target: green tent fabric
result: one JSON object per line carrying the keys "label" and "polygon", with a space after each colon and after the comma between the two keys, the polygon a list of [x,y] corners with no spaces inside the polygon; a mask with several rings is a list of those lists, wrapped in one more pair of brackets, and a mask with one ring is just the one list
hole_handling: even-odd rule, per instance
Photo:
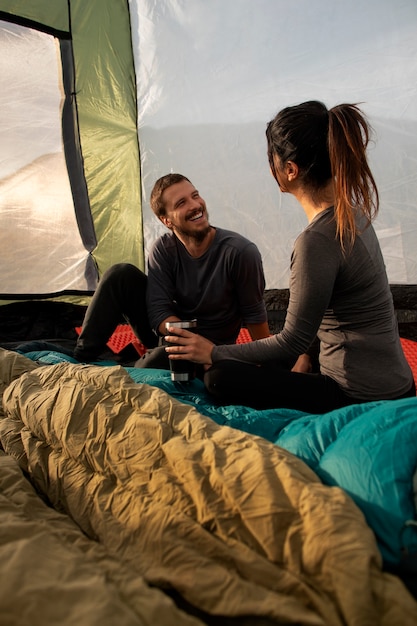
{"label": "green tent fabric", "polygon": [[[22,0],[0,0],[0,19],[43,31],[72,44],[70,48],[74,63],[74,93],[70,95],[76,120],[74,140],[80,152],[81,174],[86,180],[72,181],[72,193],[77,193],[77,184],[85,185],[96,243],[90,236],[86,248],[91,253],[91,263],[96,265],[99,277],[110,265],[123,260],[144,268],[139,147],[137,128],[136,81],[131,40],[129,7],[127,1],[121,0],[56,0],[52,3],[47,0],[37,0],[29,3]],[[45,279],[45,294],[48,294],[48,285]]]}

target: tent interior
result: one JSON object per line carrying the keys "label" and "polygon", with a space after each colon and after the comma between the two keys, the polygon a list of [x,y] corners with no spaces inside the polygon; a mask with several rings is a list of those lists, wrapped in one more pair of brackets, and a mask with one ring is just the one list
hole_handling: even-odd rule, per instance
{"label": "tent interior", "polygon": [[[370,407],[356,433],[343,429],[362,416],[351,411],[317,422],[301,414],[259,415],[240,407],[222,413],[210,405],[197,383],[188,391],[175,389],[163,375],[133,372],[137,351],[129,341],[117,354],[110,346],[101,366],[78,367],[70,358],[87,306],[104,270],[118,262],[131,262],[145,272],[149,247],[164,229],[150,209],[149,196],[156,178],[177,171],[191,179],[206,201],[212,225],[242,233],[256,243],[262,255],[271,332],[279,331],[285,317],[291,252],[296,236],[305,228],[305,215],[291,195],[281,193],[270,173],[266,151],[265,126],[281,108],[307,100],[320,100],[330,107],[343,102],[358,103],[374,128],[369,157],[380,195],[380,211],[375,221],[403,338],[417,342],[417,7],[416,0],[352,2],[300,0],[295,6],[280,0],[86,0],[0,0],[0,261],[0,377],[3,400],[0,423],[0,497],[17,507],[12,540],[22,542],[10,582],[0,592],[0,612],[11,625],[87,624],[195,624],[332,624],[380,623],[416,626],[417,609],[417,449],[409,444],[417,439],[414,398],[393,416],[386,407]],[[37,593],[19,575],[28,559],[37,562],[48,554]],[[37,532],[38,518],[21,517],[23,499],[39,507],[39,527],[53,529],[32,545],[26,522]],[[187,486],[185,475],[207,495],[203,474],[208,470],[211,496],[201,502]],[[302,453],[298,426],[307,423],[312,451]],[[320,523],[310,522],[326,510],[326,540],[319,551]],[[66,411],[58,410],[64,386],[75,405]],[[258,501],[238,491],[241,483],[253,494],[267,478]],[[372,482],[390,497],[369,501]],[[402,468],[389,451],[401,441]],[[378,436],[386,463],[385,469],[376,463]],[[358,452],[371,440],[375,445],[365,460]],[[138,410],[145,435],[131,423]],[[329,464],[326,445],[341,455]],[[244,464],[239,456],[244,447],[254,451]],[[79,602],[71,598],[72,584],[81,590]],[[343,437],[349,441],[350,461],[341,447]],[[47,608],[48,584],[57,595]],[[88,560],[71,555],[71,544]],[[388,437],[377,431],[382,418]],[[60,580],[59,563],[69,564]],[[11,553],[0,550],[8,567]],[[9,487],[15,479],[20,499]],[[200,450],[200,437],[211,450]],[[87,431],[91,441],[81,446]],[[87,600],[89,587],[96,601]]]}
{"label": "tent interior", "polygon": [[1,73],[4,86],[1,101],[0,203],[2,271],[0,297],[4,301],[75,295],[88,297],[105,268],[120,260],[130,260],[144,269],[149,246],[163,228],[149,208],[149,193],[157,177],[176,170],[192,179],[207,202],[212,222],[254,239],[262,254],[268,289],[288,287],[289,258],[295,237],[305,227],[305,217],[293,198],[279,192],[267,165],[265,126],[280,108],[309,99],[321,100],[329,107],[342,102],[360,103],[375,131],[369,157],[381,197],[381,209],[375,224],[383,251],[391,284],[417,284],[417,254],[414,243],[417,231],[416,110],[417,43],[415,38],[416,10],[413,0],[394,6],[387,1],[372,0],[365,9],[356,0],[345,7],[326,0],[317,7],[305,0],[294,10],[280,1],[198,2],[148,2],[144,0],[105,2],[56,1],[52,12],[47,2],[0,2]]}
{"label": "tent interior", "polygon": [[[296,10],[272,0],[228,2],[149,2],[142,0],[107,2],[55,2],[53,12],[48,3],[40,0],[29,5],[15,0],[2,0],[0,7],[1,74],[4,86],[1,102],[0,205],[1,303],[22,302],[22,317],[50,309],[45,300],[85,306],[105,269],[118,261],[130,261],[144,270],[149,246],[164,229],[149,208],[149,193],[157,177],[176,170],[189,176],[207,202],[212,223],[241,233],[257,243],[263,258],[267,290],[287,289],[292,243],[306,224],[303,213],[289,194],[280,194],[268,169],[265,135],[266,124],[282,106],[317,98],[329,106],[345,101],[360,103],[375,131],[369,157],[381,198],[381,209],[375,223],[391,284],[417,285],[417,252],[414,244],[417,231],[416,114],[417,55],[415,38],[416,8],[412,0],[395,7],[387,1],[372,0],[365,10],[356,0],[347,7],[325,0],[318,8],[305,0]],[[84,311],[75,308],[76,324]],[[16,320],[17,305],[10,309],[11,317]]]}

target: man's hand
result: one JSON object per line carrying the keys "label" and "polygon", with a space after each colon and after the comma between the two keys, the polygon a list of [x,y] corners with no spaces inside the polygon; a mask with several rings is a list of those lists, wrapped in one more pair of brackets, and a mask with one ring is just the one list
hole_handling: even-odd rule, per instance
{"label": "man's hand", "polygon": [[183,329],[173,327],[169,329],[169,334],[165,336],[165,340],[172,345],[165,348],[170,359],[184,359],[208,366],[212,365],[211,355],[214,344],[207,339],[197,334]]}

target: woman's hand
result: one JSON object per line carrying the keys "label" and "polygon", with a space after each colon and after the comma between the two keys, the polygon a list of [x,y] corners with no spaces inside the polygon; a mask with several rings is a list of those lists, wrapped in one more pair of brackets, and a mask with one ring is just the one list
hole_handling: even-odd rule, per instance
{"label": "woman's hand", "polygon": [[307,354],[303,354],[298,357],[298,358],[291,371],[293,372],[304,373],[311,373],[312,371],[312,364],[310,356]]}
{"label": "woman's hand", "polygon": [[203,337],[195,333],[188,330],[170,327],[169,334],[165,336],[165,340],[172,345],[166,347],[165,349],[170,359],[184,359],[208,366],[212,365],[211,355],[214,343]]}

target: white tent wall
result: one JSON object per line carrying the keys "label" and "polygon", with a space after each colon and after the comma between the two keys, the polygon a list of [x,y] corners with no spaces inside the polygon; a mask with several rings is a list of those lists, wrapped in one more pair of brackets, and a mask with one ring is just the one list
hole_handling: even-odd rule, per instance
{"label": "white tent wall", "polygon": [[365,4],[356,0],[300,0],[295,4],[274,0],[129,0],[138,90],[138,111],[144,214],[145,254],[156,236],[163,230],[149,209],[149,194],[155,179],[169,171],[178,171],[190,177],[208,203],[212,224],[238,231],[255,241],[262,252],[268,288],[288,287],[289,260],[294,239],[306,224],[304,212],[290,196],[281,194],[270,174],[266,154],[265,128],[268,121],[283,107],[312,99],[322,100],[328,107],[344,102],[360,103],[375,131],[369,157],[380,190],[381,206],[375,225],[383,250],[390,283],[417,284],[417,32],[417,0],[370,0]]}
{"label": "white tent wall", "polygon": [[0,21],[0,72],[2,84],[8,87],[2,91],[0,125],[0,263],[3,270],[0,279],[0,294],[56,293],[64,289],[86,289],[87,282],[84,269],[88,263],[88,252],[83,245],[78,229],[73,200],[65,159],[62,132],[63,79],[59,53],[59,46],[52,35],[19,25]]}

